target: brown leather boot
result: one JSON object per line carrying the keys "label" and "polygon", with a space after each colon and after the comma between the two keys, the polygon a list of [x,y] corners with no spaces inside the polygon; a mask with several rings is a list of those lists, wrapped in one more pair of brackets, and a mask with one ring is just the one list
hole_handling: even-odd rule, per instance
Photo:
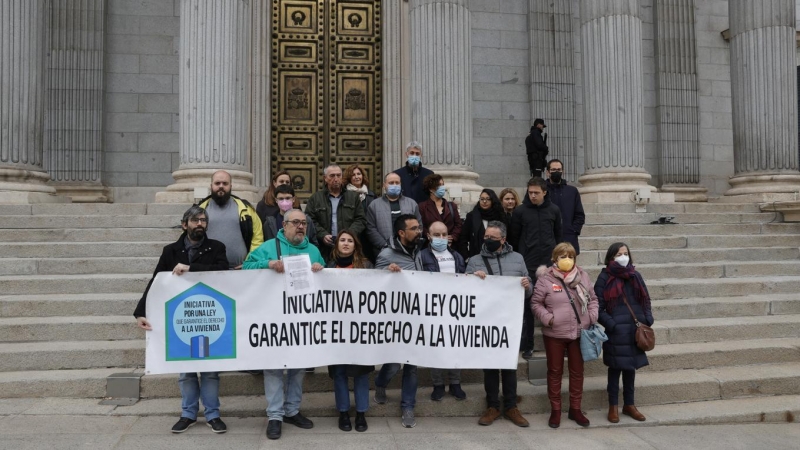
{"label": "brown leather boot", "polygon": [[589,418],[588,420],[583,413],[579,408],[575,409],[570,407],[568,417],[570,420],[574,420],[577,424],[583,427],[588,427],[590,424]]}
{"label": "brown leather boot", "polygon": [[529,427],[529,423],[522,415],[518,408],[515,407],[505,411],[505,417],[516,425],[520,427]]}
{"label": "brown leather boot", "polygon": [[622,409],[622,413],[629,416],[638,421],[645,421],[646,417],[638,411],[638,409],[633,405],[624,405]]}
{"label": "brown leather boot", "polygon": [[619,416],[618,405],[611,405],[609,406],[608,415],[608,421],[612,423],[618,423],[619,421]]}
{"label": "brown leather boot", "polygon": [[496,419],[500,417],[501,413],[498,409],[493,407],[489,407],[480,418],[478,424],[485,426],[491,425]]}
{"label": "brown leather boot", "polygon": [[551,410],[551,414],[549,419],[548,421],[548,425],[552,428],[559,428],[560,426],[561,414],[561,410]]}

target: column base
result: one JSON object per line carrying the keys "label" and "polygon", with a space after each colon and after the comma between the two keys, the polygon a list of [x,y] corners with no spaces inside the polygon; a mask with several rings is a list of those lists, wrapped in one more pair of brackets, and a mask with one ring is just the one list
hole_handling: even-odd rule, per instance
{"label": "column base", "polygon": [[455,169],[440,169],[436,168],[435,173],[442,176],[445,181],[445,185],[449,188],[456,187],[460,187],[462,191],[462,195],[459,202],[459,206],[464,205],[469,206],[470,210],[473,205],[478,202],[483,187],[477,184],[476,182],[480,175],[474,172],[465,169],[461,170]]}
{"label": "column base", "polygon": [[698,185],[690,184],[668,184],[662,186],[659,190],[663,193],[673,193],[675,202],[708,202],[707,188]]}
{"label": "column base", "polygon": [[70,203],[70,198],[57,195],[56,189],[46,183],[51,179],[48,173],[21,169],[5,168],[0,168],[0,203],[5,204],[61,203]]}
{"label": "column base", "polygon": [[581,185],[579,189],[583,203],[629,203],[633,202],[632,195],[635,190],[642,188],[649,188],[651,192],[650,203],[672,203],[676,200],[674,193],[659,193],[656,188],[647,183],[652,178],[647,172],[615,172],[613,173],[602,173],[584,174],[577,180]]}
{"label": "column base", "polygon": [[734,176],[728,180],[731,187],[718,201],[734,203],[789,201],[796,201],[800,195],[800,173],[792,173],[790,174],[746,174]]}
{"label": "column base", "polygon": [[53,184],[58,195],[70,198],[73,203],[113,203],[113,198],[108,187],[101,185],[67,185]]}
{"label": "column base", "polygon": [[173,172],[174,184],[167,186],[166,191],[156,193],[155,203],[195,203],[195,188],[210,189],[212,175],[219,170],[226,170],[232,176],[232,194],[249,201],[255,205],[259,199],[258,188],[252,185],[254,176],[250,173],[238,170],[218,169],[184,169]]}

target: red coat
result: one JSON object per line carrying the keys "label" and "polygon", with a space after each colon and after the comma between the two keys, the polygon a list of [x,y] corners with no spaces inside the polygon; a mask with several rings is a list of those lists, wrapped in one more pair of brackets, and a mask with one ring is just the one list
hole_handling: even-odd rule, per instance
{"label": "red coat", "polygon": [[423,224],[424,234],[427,237],[429,225],[437,221],[441,221],[447,226],[448,234],[452,236],[454,244],[458,242],[462,227],[462,220],[459,214],[457,205],[451,202],[444,201],[443,213],[440,215],[435,203],[430,199],[422,202],[418,205]]}

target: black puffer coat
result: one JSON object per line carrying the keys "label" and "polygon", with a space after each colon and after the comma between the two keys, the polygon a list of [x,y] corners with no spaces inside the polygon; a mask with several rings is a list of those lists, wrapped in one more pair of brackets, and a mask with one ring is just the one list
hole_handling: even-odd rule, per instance
{"label": "black puffer coat", "polygon": [[[630,312],[623,301],[619,300],[613,311],[608,311],[604,293],[609,274],[604,270],[599,275],[594,287],[599,303],[599,311],[598,322],[604,327],[609,339],[603,345],[603,361],[606,366],[622,370],[634,370],[649,364],[646,354],[637,347],[635,340],[635,324]],[[633,285],[627,279],[623,288],[631,307],[641,323],[651,326],[654,322],[651,309],[644,310],[641,304],[635,300]],[[647,289],[640,274],[635,272],[640,282]]]}
{"label": "black puffer coat", "polygon": [[529,272],[534,274],[540,265],[550,266],[552,263],[551,259],[553,250],[558,243],[562,242],[562,220],[559,208],[550,201],[548,193],[541,205],[534,205],[526,195],[523,203],[514,210],[508,233],[508,239],[514,250],[523,255]]}

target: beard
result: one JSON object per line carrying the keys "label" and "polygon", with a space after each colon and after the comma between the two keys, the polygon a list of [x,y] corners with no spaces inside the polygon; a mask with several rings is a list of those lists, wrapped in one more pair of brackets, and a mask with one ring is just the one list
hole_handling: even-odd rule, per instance
{"label": "beard", "polygon": [[226,205],[229,200],[230,200],[231,196],[231,191],[226,191],[220,190],[216,191],[212,197],[217,205],[221,207]]}
{"label": "beard", "polygon": [[190,230],[188,233],[189,238],[194,241],[198,241],[202,240],[205,236],[205,229],[201,227],[197,227],[197,228]]}
{"label": "beard", "polygon": [[294,245],[298,245],[302,243],[305,238],[305,234],[303,233],[297,232],[297,234],[296,234],[292,237],[291,238],[287,237],[287,240]]}

